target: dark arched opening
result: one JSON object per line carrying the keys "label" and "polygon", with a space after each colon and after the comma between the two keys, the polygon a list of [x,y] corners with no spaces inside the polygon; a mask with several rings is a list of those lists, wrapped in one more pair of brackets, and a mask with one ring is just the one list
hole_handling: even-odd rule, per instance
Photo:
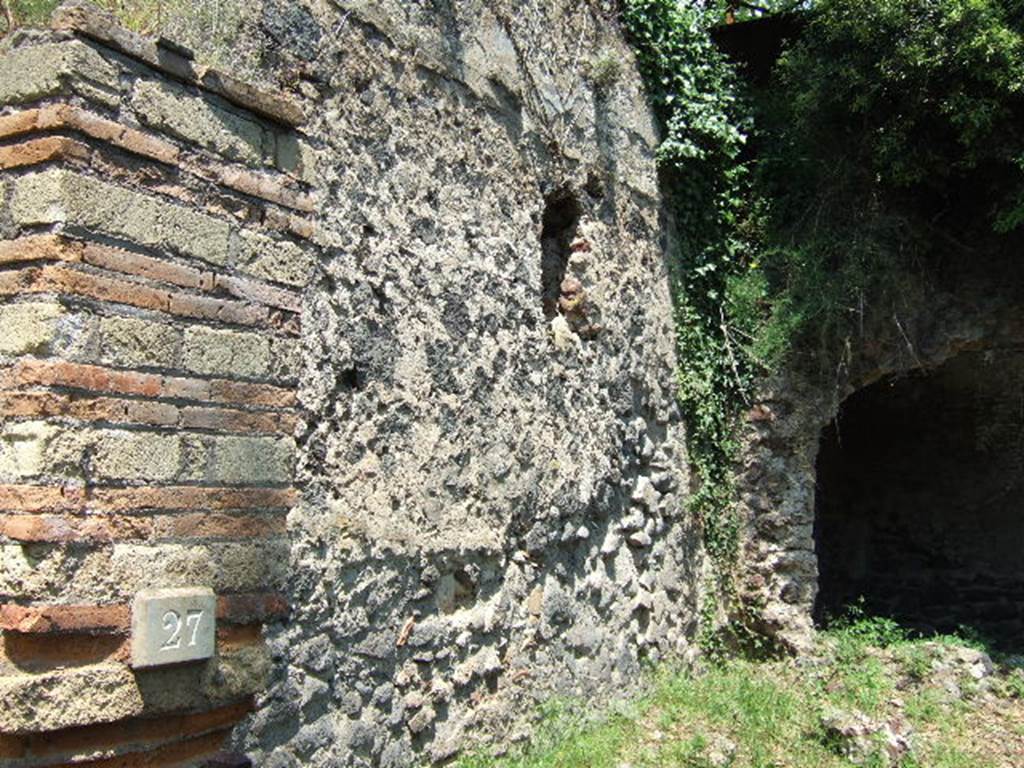
{"label": "dark arched opening", "polygon": [[558,304],[562,283],[565,277],[571,249],[571,244],[576,234],[581,214],[581,209],[578,199],[570,192],[563,189],[546,196],[542,224],[541,240],[542,252],[542,305],[545,317],[552,320],[558,313]]}
{"label": "dark arched opening", "polygon": [[819,592],[815,612],[819,622],[862,597],[868,609],[924,632],[949,632],[966,625],[1003,645],[1019,645],[1024,627],[1024,352],[963,353],[937,369],[883,380],[853,394],[844,402],[837,417],[822,433],[817,469],[815,543],[819,569]]}

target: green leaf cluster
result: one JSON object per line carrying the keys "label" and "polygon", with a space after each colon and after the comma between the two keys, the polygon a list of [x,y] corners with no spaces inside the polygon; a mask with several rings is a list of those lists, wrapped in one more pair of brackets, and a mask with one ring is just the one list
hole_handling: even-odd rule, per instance
{"label": "green leaf cluster", "polygon": [[[1020,29],[1021,3],[1017,0],[827,0],[819,4],[805,33],[780,61],[781,93],[788,125],[780,127],[786,139],[803,147],[805,163],[838,158],[854,162],[843,173],[858,169],[861,183],[892,189],[924,187],[934,194],[947,194],[950,181],[989,162],[1017,164],[1024,156],[1024,131],[1017,121],[1024,85],[1024,42]],[[809,172],[831,185],[836,175],[811,167]]]}
{"label": "green leaf cluster", "polygon": [[743,268],[748,250],[743,229],[750,182],[749,170],[741,160],[750,125],[750,111],[741,98],[736,75],[712,41],[708,31],[716,16],[708,10],[667,0],[623,0],[622,21],[635,53],[664,136],[657,155],[674,221],[673,272],[677,329],[679,398],[690,433],[691,462],[701,482],[690,504],[704,522],[706,544],[715,561],[730,561],[737,545],[737,526],[729,513],[731,492],[729,467],[734,453],[733,424],[736,403],[741,401],[750,376],[730,335],[726,308],[730,279]]}
{"label": "green leaf cluster", "polygon": [[777,359],[813,332],[834,352],[866,315],[892,312],[910,275],[938,281],[980,267],[1019,240],[1024,208],[1024,6],[1021,0],[818,0],[805,28],[777,65],[775,82],[758,97],[758,156],[754,187],[766,210],[761,257],[766,320],[757,333],[761,351],[773,350]]}

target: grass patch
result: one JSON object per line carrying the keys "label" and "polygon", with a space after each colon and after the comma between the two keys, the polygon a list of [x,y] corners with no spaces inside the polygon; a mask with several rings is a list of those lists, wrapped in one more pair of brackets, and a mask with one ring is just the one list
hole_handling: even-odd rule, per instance
{"label": "grass patch", "polygon": [[601,713],[599,717],[587,716],[576,703],[564,701],[546,703],[540,712],[541,721],[530,747],[497,761],[483,754],[468,755],[458,762],[459,768],[486,768],[499,765],[508,768],[617,768],[616,757],[630,740],[635,739],[638,720],[636,712],[623,710]]}
{"label": "grass patch", "polygon": [[[136,31],[151,32],[158,30],[168,19],[171,15],[182,10],[182,4],[174,0],[91,0],[95,5],[114,14],[123,25]],[[16,23],[21,26],[42,26],[47,24],[53,11],[65,0],[6,0]]]}
{"label": "grass patch", "polygon": [[[1005,666],[981,682],[966,673],[976,644],[954,635],[940,638],[914,638],[890,621],[851,615],[820,634],[815,653],[799,659],[757,661],[733,659],[698,672],[664,667],[652,673],[644,695],[632,703],[589,719],[567,702],[546,709],[535,743],[499,758],[478,754],[460,760],[459,768],[836,768],[853,764],[826,724],[826,716],[839,711],[880,723],[903,723],[910,727],[913,751],[896,764],[900,768],[988,768],[1011,765],[1024,751],[1024,671]],[[861,757],[863,766],[891,766],[880,748]]]}

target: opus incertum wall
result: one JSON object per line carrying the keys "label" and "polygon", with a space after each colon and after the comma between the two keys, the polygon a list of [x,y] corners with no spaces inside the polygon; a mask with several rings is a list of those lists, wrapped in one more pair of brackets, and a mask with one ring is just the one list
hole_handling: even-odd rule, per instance
{"label": "opus incertum wall", "polygon": [[[0,52],[0,356],[0,621],[0,764],[25,768],[79,762],[104,766],[256,765],[267,768],[398,767],[445,761],[476,744],[510,745],[528,737],[537,702],[559,695],[605,702],[639,687],[645,661],[693,654],[703,567],[698,521],[688,514],[685,432],[676,403],[673,316],[656,161],[657,132],[612,0],[255,1],[265,31],[245,36],[287,80],[289,96],[266,94],[194,63],[180,46],[127,33],[84,3],[64,6],[50,32],[16,33]],[[615,82],[595,82],[592,63],[611,57],[623,64]]]}
{"label": "opus incertum wall", "polygon": [[58,765],[75,758],[96,766],[201,765],[222,749],[226,734],[253,707],[253,695],[265,685],[270,664],[260,628],[288,611],[281,589],[288,563],[284,516],[296,500],[292,485],[300,297],[314,261],[310,153],[297,126],[303,117],[294,103],[194,65],[187,51],[121,31],[81,5],[59,10],[52,32],[15,35],[0,54],[0,419],[0,763],[6,766]]}

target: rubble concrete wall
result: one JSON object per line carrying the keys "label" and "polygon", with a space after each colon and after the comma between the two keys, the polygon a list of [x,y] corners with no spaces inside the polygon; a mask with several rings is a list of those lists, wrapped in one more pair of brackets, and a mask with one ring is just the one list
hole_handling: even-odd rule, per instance
{"label": "rubble concrete wall", "polygon": [[643,661],[687,653],[696,627],[700,534],[683,511],[687,485],[684,433],[675,404],[674,328],[654,151],[658,140],[631,54],[615,21],[613,3],[540,2],[344,2],[311,11],[300,39],[321,41],[298,89],[314,100],[309,129],[322,143],[319,214],[329,247],[307,300],[300,398],[309,415],[298,445],[302,502],[289,516],[291,621],[272,632],[275,680],[235,744],[268,766],[404,765],[443,760],[482,741],[504,748],[526,737],[536,703],[554,695],[581,696],[602,705],[640,686]]}
{"label": "rubble concrete wall", "polygon": [[[447,759],[478,744],[505,747],[528,736],[536,703],[558,694],[604,704],[639,687],[644,661],[689,655],[696,628],[702,566],[698,525],[683,512],[688,483],[684,431],[675,403],[675,351],[664,221],[655,163],[656,131],[612,2],[267,2],[262,4],[280,87],[268,93],[196,64],[180,46],[131,35],[76,3],[58,14],[58,31],[18,34],[5,43],[0,84],[2,250],[4,418],[0,439],[3,655],[0,679],[19,703],[2,714],[2,754],[28,766],[86,754],[115,763],[143,751],[153,764],[201,765],[220,748],[260,766],[403,766]],[[127,666],[128,607],[136,590],[207,585],[218,593],[220,626],[215,660],[148,673]]]}

